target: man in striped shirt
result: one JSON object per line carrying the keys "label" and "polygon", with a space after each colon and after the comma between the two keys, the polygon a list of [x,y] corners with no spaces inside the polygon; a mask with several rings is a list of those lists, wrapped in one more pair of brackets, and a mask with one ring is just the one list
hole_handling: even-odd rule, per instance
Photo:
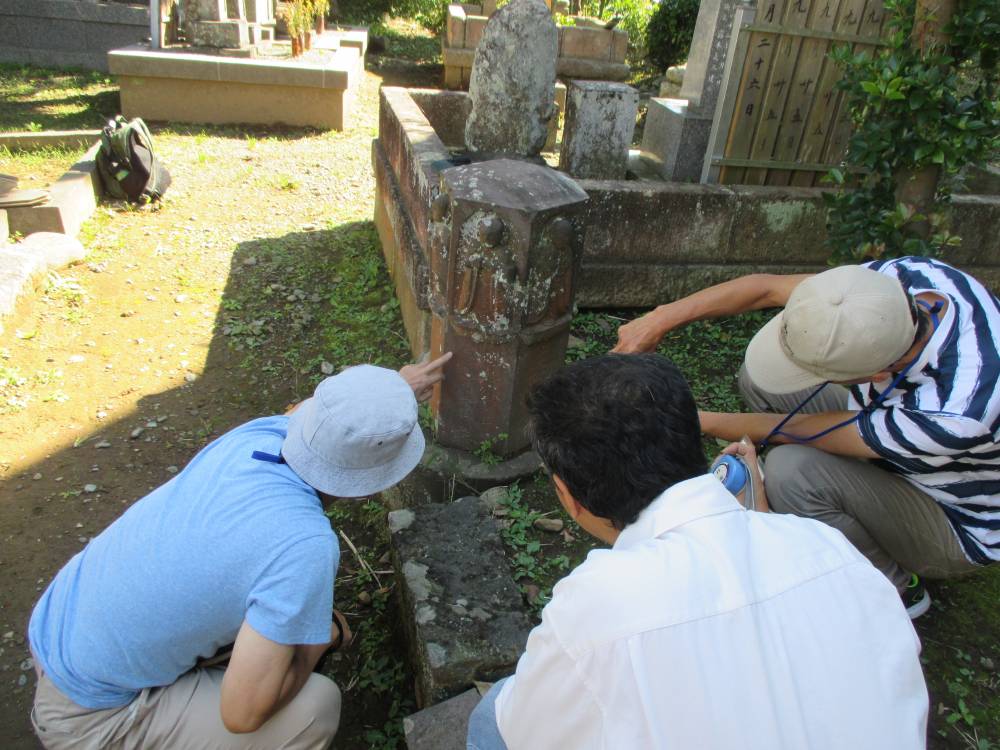
{"label": "man in striped shirt", "polygon": [[995,443],[1000,426],[1000,302],[982,284],[963,272],[933,259],[911,257],[832,269],[817,275],[750,275],[709,288],[659,308],[621,328],[616,352],[651,351],[667,331],[689,322],[775,306],[786,307],[752,340],[739,379],[742,392],[754,414],[700,412],[702,432],[733,441],[747,434],[755,443],[779,444],[767,457],[766,486],[771,509],[819,519],[840,530],[897,586],[912,618],[927,611],[931,601],[917,576],[936,578],[963,574],[1000,559],[1000,450]]}

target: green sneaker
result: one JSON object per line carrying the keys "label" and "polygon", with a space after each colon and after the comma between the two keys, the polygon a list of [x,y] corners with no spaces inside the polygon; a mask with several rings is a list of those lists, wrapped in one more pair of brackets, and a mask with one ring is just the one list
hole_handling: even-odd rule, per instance
{"label": "green sneaker", "polygon": [[907,586],[900,594],[903,603],[911,620],[915,619],[926,613],[929,609],[931,604],[931,599],[925,587],[916,574],[912,574],[911,579]]}

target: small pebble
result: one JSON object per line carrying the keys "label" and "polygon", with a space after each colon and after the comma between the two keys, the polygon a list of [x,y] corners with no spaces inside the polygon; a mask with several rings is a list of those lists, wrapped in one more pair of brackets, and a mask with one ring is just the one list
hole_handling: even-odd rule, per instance
{"label": "small pebble", "polygon": [[102,410],[95,413],[97,414],[95,415],[98,420],[102,420],[106,418],[107,416],[107,412]]}
{"label": "small pebble", "polygon": [[147,422],[145,426],[148,428],[155,428],[159,425],[158,424],[155,420],[151,420]]}
{"label": "small pebble", "polygon": [[564,527],[564,523],[562,519],[556,518],[538,518],[533,522],[533,526],[537,529],[554,533],[562,531]]}
{"label": "small pebble", "polygon": [[526,584],[524,587],[524,592],[529,604],[534,604],[537,600],[541,592],[539,587],[534,584]]}
{"label": "small pebble", "polygon": [[187,373],[184,377],[185,381],[191,383],[195,382],[198,378],[197,374],[191,373]]}
{"label": "small pebble", "polygon": [[20,671],[28,671],[34,669],[34,663],[33,658],[28,658],[20,663]]}
{"label": "small pebble", "polygon": [[335,369],[333,364],[326,361],[323,361],[320,366],[321,373],[328,376],[333,374]]}
{"label": "small pebble", "polygon": [[360,591],[357,597],[358,602],[364,606],[370,606],[372,602],[372,598],[370,594],[366,591]]}
{"label": "small pebble", "polygon": [[27,675],[21,674],[18,679],[17,683],[18,687],[23,687],[27,685]]}
{"label": "small pebble", "polygon": [[93,493],[97,491],[98,487],[94,484],[86,484],[83,488],[85,492],[89,493]]}
{"label": "small pebble", "polygon": [[178,303],[182,303],[186,301],[187,299],[187,295],[185,294],[179,294],[175,296],[175,302]]}
{"label": "small pebble", "polygon": [[178,471],[178,467],[174,465],[173,465],[166,467],[166,471],[171,474],[176,474]]}
{"label": "small pebble", "polygon": [[76,354],[70,356],[67,360],[67,362],[72,364],[81,363],[85,361],[85,357],[82,355]]}
{"label": "small pebble", "polygon": [[136,427],[130,434],[130,439],[136,439],[143,434],[145,428],[141,427]]}
{"label": "small pebble", "polygon": [[106,449],[111,447],[111,443],[107,441],[103,440],[95,444],[95,448],[102,449]]}
{"label": "small pebble", "polygon": [[40,473],[35,473],[33,476],[33,480],[41,480],[44,476]]}

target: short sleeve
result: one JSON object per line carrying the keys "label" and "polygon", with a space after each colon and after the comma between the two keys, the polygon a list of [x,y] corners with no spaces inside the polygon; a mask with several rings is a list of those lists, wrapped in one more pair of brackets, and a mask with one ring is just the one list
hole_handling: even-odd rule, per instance
{"label": "short sleeve", "polygon": [[339,547],[333,534],[306,538],[290,545],[280,552],[256,581],[247,599],[246,621],[255,631],[274,642],[286,645],[326,643],[330,639],[333,602],[333,586],[339,558]]}
{"label": "short sleeve", "polygon": [[933,458],[954,456],[974,450],[992,442],[992,435],[979,421],[964,416],[934,412],[924,412],[894,406],[861,413],[858,420],[858,428],[865,443],[874,451],[887,460],[907,470],[920,471],[935,464]]}

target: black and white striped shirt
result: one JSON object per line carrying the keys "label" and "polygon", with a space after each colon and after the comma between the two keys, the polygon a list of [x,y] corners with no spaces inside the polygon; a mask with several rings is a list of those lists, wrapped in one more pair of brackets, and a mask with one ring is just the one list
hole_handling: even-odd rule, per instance
{"label": "black and white striped shirt", "polygon": [[[861,414],[857,425],[866,444],[882,457],[877,463],[906,477],[936,500],[950,519],[970,560],[983,565],[1000,559],[1000,448],[997,444],[1000,420],[1000,301],[974,278],[937,260],[915,257],[869,263],[867,267],[899,279],[912,297],[926,291],[943,295],[950,301],[929,341],[908,373],[875,409]],[[871,404],[880,394],[873,383],[851,387],[850,408],[859,409]]]}

